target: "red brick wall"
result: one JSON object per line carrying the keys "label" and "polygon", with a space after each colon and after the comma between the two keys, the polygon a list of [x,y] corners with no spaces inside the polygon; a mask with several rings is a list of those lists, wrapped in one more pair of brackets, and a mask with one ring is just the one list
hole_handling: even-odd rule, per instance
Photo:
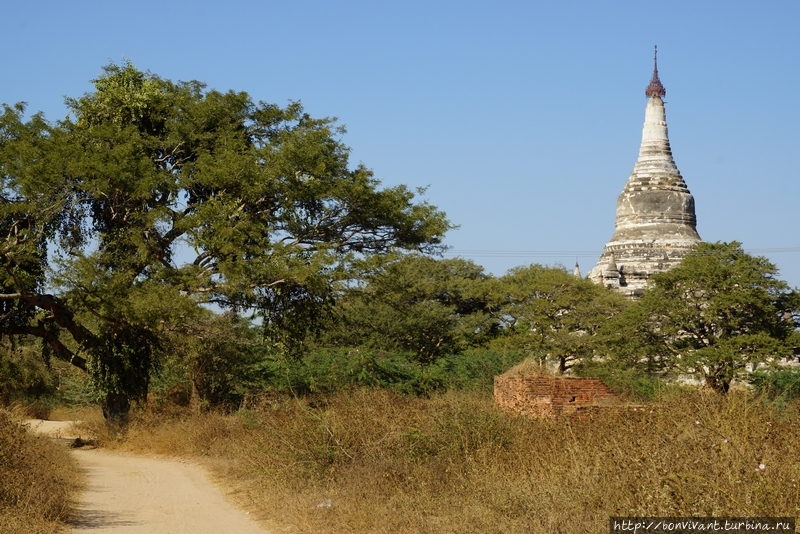
{"label": "red brick wall", "polygon": [[494,378],[494,394],[495,402],[504,409],[521,414],[537,417],[544,417],[573,414],[586,407],[613,404],[618,398],[600,379],[592,378],[560,377],[500,375]]}

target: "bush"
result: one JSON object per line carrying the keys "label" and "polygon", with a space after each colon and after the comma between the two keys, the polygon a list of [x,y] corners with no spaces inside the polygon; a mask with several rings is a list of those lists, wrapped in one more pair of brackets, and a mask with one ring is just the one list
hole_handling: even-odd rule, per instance
{"label": "bush", "polygon": [[426,394],[443,387],[443,379],[440,375],[440,369],[433,366],[425,367],[414,361],[412,354],[386,352],[367,349],[318,349],[300,360],[276,357],[265,359],[260,366],[263,378],[262,386],[280,391],[288,391],[296,394],[313,393],[330,393],[355,386],[360,387],[380,387],[406,393]]}
{"label": "bush", "polygon": [[800,398],[800,369],[795,368],[787,369],[761,370],[753,373],[748,377],[748,381],[754,388],[756,392],[772,400],[788,401]]}
{"label": "bush", "polygon": [[605,362],[587,361],[575,366],[573,370],[577,376],[600,378],[610,389],[623,398],[638,401],[653,401],[659,392],[667,387],[665,381],[657,377],[652,376],[637,368],[630,367],[626,368],[615,362]]}
{"label": "bush", "polygon": [[161,368],[154,374],[150,390],[159,403],[170,397],[184,404],[188,397],[195,393],[203,408],[218,406],[238,406],[251,383],[264,349],[258,329],[253,326],[249,320],[230,313],[212,316],[187,327],[183,330],[172,332],[167,336],[166,353],[160,362]]}
{"label": "bush", "polygon": [[92,389],[88,375],[83,371],[66,362],[55,360],[51,363],[53,372],[57,377],[57,382],[56,391],[53,396],[55,404],[70,406],[84,406],[95,405],[97,402],[97,393]]}
{"label": "bush", "polygon": [[446,383],[449,389],[493,391],[494,377],[505,372],[523,360],[523,356],[516,352],[500,352],[491,350],[471,349],[459,354],[446,356],[437,362],[441,366],[446,377]]}
{"label": "bush", "polygon": [[388,389],[398,393],[427,396],[435,392],[450,389],[492,391],[494,376],[503,372],[520,360],[517,353],[503,353],[474,349],[458,354],[441,357],[428,364],[420,364],[413,353],[395,353],[361,348],[351,349],[318,349],[301,360],[273,357],[261,362],[262,381],[254,385],[254,389],[270,389],[298,394],[311,393],[330,393],[354,387],[374,387]]}
{"label": "bush", "polygon": [[23,401],[37,399],[45,395],[54,393],[56,389],[55,380],[52,372],[39,353],[29,347],[12,347],[5,345],[0,347],[0,402],[7,405],[13,400]]}
{"label": "bush", "polygon": [[170,405],[187,406],[192,402],[192,383],[187,362],[181,355],[171,354],[164,359],[157,373],[152,376],[149,389],[148,404],[158,410],[168,409]]}
{"label": "bush", "polygon": [[86,373],[65,362],[58,360],[47,361],[35,347],[30,345],[13,346],[0,344],[0,405],[15,405],[19,407],[19,412],[30,418],[47,419],[54,406],[60,405],[75,406],[84,406],[96,403],[96,397],[90,386]]}

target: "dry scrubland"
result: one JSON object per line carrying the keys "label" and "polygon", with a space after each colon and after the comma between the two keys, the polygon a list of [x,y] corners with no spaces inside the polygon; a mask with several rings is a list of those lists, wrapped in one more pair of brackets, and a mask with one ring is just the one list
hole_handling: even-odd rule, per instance
{"label": "dry scrubland", "polygon": [[380,390],[361,390],[324,397],[263,399],[233,414],[150,411],[137,414],[124,438],[104,437],[106,447],[206,458],[236,491],[243,504],[277,532],[412,532],[441,534],[451,532],[509,532],[556,533],[605,532],[609,515],[759,515],[800,516],[800,461],[797,456],[800,426],[795,407],[777,407],[736,392],[725,397],[686,389],[666,391],[652,406],[600,411],[583,420],[529,420],[500,413],[486,393],[453,392],[427,399],[403,397]]}
{"label": "dry scrubland", "polygon": [[33,534],[59,532],[69,515],[73,497],[79,489],[80,474],[77,465],[65,446],[53,442],[49,439],[32,435],[19,423],[19,419],[0,408],[0,532],[7,533]]}

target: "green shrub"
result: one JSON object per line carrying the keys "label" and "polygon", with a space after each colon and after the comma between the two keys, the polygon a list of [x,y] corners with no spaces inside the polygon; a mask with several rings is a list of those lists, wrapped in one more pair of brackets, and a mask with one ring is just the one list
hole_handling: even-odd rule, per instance
{"label": "green shrub", "polygon": [[800,369],[795,368],[785,369],[760,370],[753,373],[748,377],[748,381],[754,388],[757,393],[763,395],[772,400],[788,401],[800,398]]}
{"label": "green shrub", "polygon": [[54,394],[54,402],[64,405],[71,406],[85,406],[97,404],[97,393],[92,389],[88,375],[79,369],[68,363],[54,360],[52,364],[53,373],[57,376],[57,390]]}
{"label": "green shrub", "polygon": [[300,360],[277,357],[268,357],[259,364],[258,374],[261,378],[251,384],[252,390],[271,389],[281,391],[290,391],[296,394],[311,393],[330,393],[354,387],[383,388],[399,393],[425,396],[448,389],[492,391],[494,376],[503,372],[520,360],[519,354],[472,349],[460,354],[443,356],[428,364],[420,364],[413,353],[394,353],[362,348],[349,349],[336,348],[332,349],[318,349]]}
{"label": "green shrub", "polygon": [[350,349],[339,348],[316,350],[300,360],[278,357],[267,358],[260,365],[263,386],[281,391],[290,391],[296,394],[307,393],[329,393],[354,386],[361,387],[381,387],[403,392],[411,392],[424,394],[442,387],[443,383],[439,368],[434,366],[423,366],[413,360],[413,355],[402,353],[391,353],[366,349]]}
{"label": "green shrub", "polygon": [[514,352],[503,352],[481,349],[470,349],[460,354],[449,355],[439,360],[437,364],[442,366],[446,379],[446,384],[449,389],[492,391],[495,376],[503,373],[524,359],[520,353]]}
{"label": "green shrub", "polygon": [[573,368],[575,374],[579,376],[599,378],[617,394],[624,398],[639,401],[651,401],[655,399],[658,393],[666,387],[666,383],[661,379],[648,374],[637,368],[626,368],[615,362],[603,362],[589,361],[581,363]]}
{"label": "green shrub", "polygon": [[39,353],[32,348],[23,346],[17,347],[6,346],[0,346],[0,402],[7,404],[12,400],[19,400],[23,401],[37,399],[45,395],[52,394],[56,391],[56,381],[51,370]]}
{"label": "green shrub", "polygon": [[183,331],[170,333],[168,337],[167,352],[160,361],[162,368],[153,377],[150,390],[160,402],[171,396],[184,402],[186,395],[195,393],[203,407],[224,405],[237,406],[254,381],[254,374],[266,348],[260,340],[259,330],[253,326],[249,320],[230,313],[226,313],[208,318],[186,327]]}

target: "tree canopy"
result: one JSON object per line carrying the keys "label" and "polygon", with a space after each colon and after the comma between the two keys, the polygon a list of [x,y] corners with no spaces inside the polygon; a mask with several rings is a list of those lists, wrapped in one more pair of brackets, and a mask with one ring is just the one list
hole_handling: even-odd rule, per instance
{"label": "tree canopy", "polygon": [[167,324],[189,320],[202,302],[259,315],[270,338],[286,348],[312,326],[329,299],[334,280],[345,275],[352,260],[391,250],[441,251],[443,234],[451,227],[444,214],[427,202],[418,202],[407,186],[384,188],[363,164],[350,168],[348,147],[340,140],[344,131],[332,118],[312,119],[296,101],[284,107],[253,101],[246,92],[208,90],[201,82],[171,82],[127,63],[106,65],[90,93],[67,100],[69,116],[51,124],[40,113],[25,119],[25,105],[3,106],[0,126],[0,335],[36,335],[59,357],[90,371],[99,387],[118,400],[123,412],[128,398],[143,397],[160,346],[159,331]]}
{"label": "tree canopy", "polygon": [[675,370],[696,375],[704,380],[708,386],[719,392],[727,392],[732,381],[750,364],[777,362],[792,354],[792,346],[800,320],[800,295],[779,278],[777,267],[765,258],[746,254],[738,242],[726,243],[700,243],[672,270],[654,276],[651,286],[638,304],[612,326],[617,329],[620,344],[633,365],[646,360],[648,370]]}
{"label": "tree canopy", "polygon": [[489,275],[485,274],[482,268],[470,261],[458,258],[437,260],[423,255],[389,255],[379,259],[363,270],[356,283],[344,289],[336,307],[332,323],[323,341],[333,346],[360,347],[413,353],[416,362],[429,363],[443,355],[459,353],[468,348],[483,344],[497,333],[499,322],[493,317],[490,299]]}
{"label": "tree canopy", "polygon": [[[127,64],[108,64],[88,94],[67,100],[68,116],[54,123],[37,114],[26,117],[25,105],[3,106],[0,118],[0,373],[14,379],[37,349],[87,371],[108,415],[126,414],[132,400],[145,398],[154,374],[167,352],[179,359],[195,390],[212,404],[240,394],[266,360],[293,362],[310,350],[338,357],[362,346],[373,356],[387,352],[407,369],[429,370],[454,355],[472,361],[476,347],[553,363],[561,374],[592,359],[651,375],[692,372],[723,393],[747,365],[778,361],[799,345],[800,295],[778,279],[776,267],[765,259],[746,254],[739,243],[699,243],[677,268],[654,277],[643,297],[635,303],[560,268],[535,265],[515,268],[497,279],[469,260],[430,258],[444,250],[443,235],[452,227],[444,214],[403,185],[385,188],[364,165],[351,166],[343,130],[332,118],[312,119],[296,101],[284,107],[255,101],[245,92],[208,90],[201,82],[173,82]],[[18,363],[2,360],[4,354],[20,354],[16,342],[38,340],[34,351],[29,343]],[[261,325],[263,336],[256,340],[253,324]],[[210,313],[209,305],[227,313]]]}
{"label": "tree canopy", "polygon": [[581,361],[593,357],[598,346],[598,334],[601,327],[624,308],[626,303],[623,297],[585,279],[578,278],[559,267],[549,267],[536,264],[512,269],[495,283],[494,300],[498,306],[498,316],[504,324],[505,336],[497,341],[502,345],[543,363],[549,360],[557,365],[558,372],[562,374]]}

